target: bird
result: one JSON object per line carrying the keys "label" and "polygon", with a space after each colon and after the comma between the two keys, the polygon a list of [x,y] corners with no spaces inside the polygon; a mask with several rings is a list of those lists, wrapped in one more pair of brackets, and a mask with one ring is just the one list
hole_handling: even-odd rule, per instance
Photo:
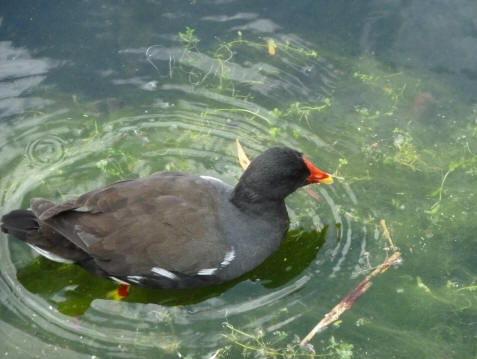
{"label": "bird", "polygon": [[299,188],[312,183],[329,184],[333,182],[331,175],[318,169],[299,151],[286,147],[272,147],[259,154],[246,169],[234,187],[216,178],[180,172],[162,171],[143,178],[122,180],[60,203],[41,198],[32,198],[29,209],[14,210],[2,217],[1,230],[24,242],[44,257],[59,262],[76,264],[98,276],[105,277],[124,284],[163,289],[190,289],[223,283],[239,277],[255,268],[279,247],[289,228],[289,219],[284,199]]}

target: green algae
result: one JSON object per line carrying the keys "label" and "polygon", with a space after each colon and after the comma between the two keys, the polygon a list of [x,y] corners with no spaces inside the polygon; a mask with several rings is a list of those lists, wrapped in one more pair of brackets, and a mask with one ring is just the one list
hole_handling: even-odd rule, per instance
{"label": "green algae", "polygon": [[[194,29],[188,28],[178,34],[178,44],[183,51],[167,73],[179,84],[202,89],[211,102],[205,105],[190,107],[178,101],[176,106],[162,109],[159,116],[138,114],[127,108],[109,108],[107,115],[90,105],[59,96],[59,103],[72,109],[68,114],[68,121],[75,124],[78,134],[72,138],[61,115],[46,117],[44,113],[23,114],[32,123],[42,122],[42,130],[59,136],[68,135],[70,139],[62,145],[62,159],[81,157],[83,162],[93,164],[85,174],[73,169],[75,163],[49,168],[48,175],[39,177],[41,183],[31,195],[62,199],[84,190],[78,183],[92,176],[101,184],[151,172],[151,167],[173,170],[197,170],[197,164],[188,158],[187,145],[196,144],[196,149],[207,150],[203,143],[214,143],[214,133],[207,128],[232,130],[230,137],[217,142],[231,158],[232,137],[254,137],[256,141],[269,145],[294,139],[306,153],[319,143],[328,156],[328,171],[335,173],[342,185],[352,185],[356,193],[367,198],[354,206],[339,208],[343,216],[372,230],[377,230],[379,220],[384,217],[390,225],[396,244],[403,252],[404,264],[392,274],[385,274],[356,306],[326,337],[327,342],[315,348],[318,354],[302,352],[293,336],[307,334],[302,324],[292,324],[283,330],[258,336],[226,324],[219,354],[226,358],[231,353],[273,357],[326,356],[340,358],[364,357],[364,348],[376,357],[383,357],[386,353],[433,358],[440,356],[469,357],[477,352],[471,332],[477,319],[477,301],[475,257],[475,177],[477,173],[477,107],[463,102],[430,74],[408,73],[387,67],[371,58],[349,58],[276,38],[277,52],[274,57],[268,56],[266,42],[239,34],[228,42],[219,40],[215,47],[198,50],[200,41]],[[236,281],[211,289],[196,290],[187,293],[156,291],[133,287],[129,296],[123,301],[188,306],[219,295],[243,280],[259,281],[266,288],[280,287],[303,273],[316,256],[327,237],[328,226],[316,231],[314,221],[299,213],[296,221],[305,226],[293,228],[281,249],[255,271]],[[18,270],[18,279],[28,290],[45,298],[66,315],[82,315],[94,299],[109,299],[108,294],[117,287],[109,281],[94,277],[76,266],[55,264],[43,259],[36,259],[30,264]],[[267,104],[258,108],[264,97],[253,90],[290,69],[279,62],[280,58],[299,66],[320,60],[332,62],[340,71],[333,96],[284,101],[262,101]],[[141,125],[146,120],[173,122],[182,112],[196,112],[194,125],[190,124],[158,128]],[[274,64],[249,76],[242,62],[247,58]],[[336,303],[315,303],[321,311],[319,315],[308,307],[308,327]],[[384,242],[372,244],[371,260],[376,264],[385,255]],[[234,120],[250,123],[258,122],[261,127],[253,132],[233,127]],[[424,93],[433,93],[424,110],[415,110],[415,101]],[[173,155],[152,159],[152,154],[160,148],[180,148]],[[21,167],[20,176],[36,175],[34,165]],[[12,134],[20,147],[27,146],[22,141],[22,127]],[[293,268],[285,273],[282,269],[283,259],[295,254],[287,263]],[[213,160],[203,161],[203,168],[214,168]],[[318,140],[311,142],[307,131],[316,134]],[[119,135],[113,135],[116,129],[130,127]],[[365,343],[365,338],[374,338],[371,347]],[[221,104],[222,95],[233,99]],[[8,198],[12,191],[6,189],[3,194]],[[109,135],[112,139],[101,145]],[[237,167],[235,177],[241,173]]]}

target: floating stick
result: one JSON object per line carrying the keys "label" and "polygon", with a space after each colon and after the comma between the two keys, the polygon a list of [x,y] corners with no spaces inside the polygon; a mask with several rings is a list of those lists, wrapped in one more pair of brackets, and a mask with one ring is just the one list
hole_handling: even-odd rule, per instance
{"label": "floating stick", "polygon": [[338,319],[340,315],[351,307],[361,295],[365,293],[372,285],[371,279],[384,272],[392,265],[400,262],[401,258],[401,253],[397,250],[363,280],[344,298],[329,312],[322,319],[307,335],[300,343],[301,347],[305,345],[318,333],[322,331],[330,324]]}
{"label": "floating stick", "polygon": [[386,220],[382,219],[381,218],[380,223],[381,226],[385,237],[388,241],[392,250],[395,251],[396,251],[397,248],[395,246],[393,242],[389,231],[385,221]]}

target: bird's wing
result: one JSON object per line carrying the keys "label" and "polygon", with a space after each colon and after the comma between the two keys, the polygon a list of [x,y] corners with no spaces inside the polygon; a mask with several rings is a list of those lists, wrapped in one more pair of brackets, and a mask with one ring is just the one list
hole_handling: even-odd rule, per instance
{"label": "bird's wing", "polygon": [[[75,199],[53,206],[42,203],[46,209],[38,216],[42,221],[93,257],[101,268],[116,275],[143,274],[157,268],[189,275],[193,275],[202,270],[210,269],[209,274],[221,264],[228,249],[223,239],[223,231],[217,218],[218,212],[212,193],[213,189],[209,182],[198,177],[167,173],[160,173],[147,178],[116,183],[95,191],[89,192]],[[39,208],[42,202],[37,202]]]}

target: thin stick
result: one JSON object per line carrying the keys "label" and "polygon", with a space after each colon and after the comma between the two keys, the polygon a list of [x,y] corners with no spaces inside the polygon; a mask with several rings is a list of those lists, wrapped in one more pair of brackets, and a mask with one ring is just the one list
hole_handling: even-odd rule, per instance
{"label": "thin stick", "polygon": [[303,187],[304,191],[311,197],[318,201],[320,201],[322,200],[320,195],[315,191],[309,187]]}
{"label": "thin stick", "polygon": [[[371,279],[384,272],[393,264],[400,262],[401,258],[401,253],[397,251],[390,234],[384,219],[383,218],[380,222],[384,235],[388,241],[394,253],[378,266],[364,279],[344,298],[329,312],[322,319],[308,334],[300,343],[301,346],[305,345],[318,333],[326,328],[330,324],[338,319],[340,315],[350,308],[360,296],[364,294],[372,285]],[[236,139],[237,154],[241,165],[243,169],[247,168],[250,162],[245,152],[238,139]],[[311,193],[307,191],[310,196],[318,200],[322,199],[317,193],[311,190]]]}
{"label": "thin stick", "polygon": [[385,221],[386,220],[382,219],[380,221],[381,228],[382,226],[383,233],[385,237],[388,241],[392,250],[395,251],[397,250],[393,242],[389,231]]}
{"label": "thin stick", "polygon": [[393,264],[400,262],[401,254],[398,250],[389,257],[364,279],[344,298],[329,312],[322,319],[307,335],[300,343],[301,346],[305,345],[318,333],[325,329],[330,324],[338,319],[342,313],[349,309],[359,297],[367,291],[372,285],[371,279],[384,272]]}

